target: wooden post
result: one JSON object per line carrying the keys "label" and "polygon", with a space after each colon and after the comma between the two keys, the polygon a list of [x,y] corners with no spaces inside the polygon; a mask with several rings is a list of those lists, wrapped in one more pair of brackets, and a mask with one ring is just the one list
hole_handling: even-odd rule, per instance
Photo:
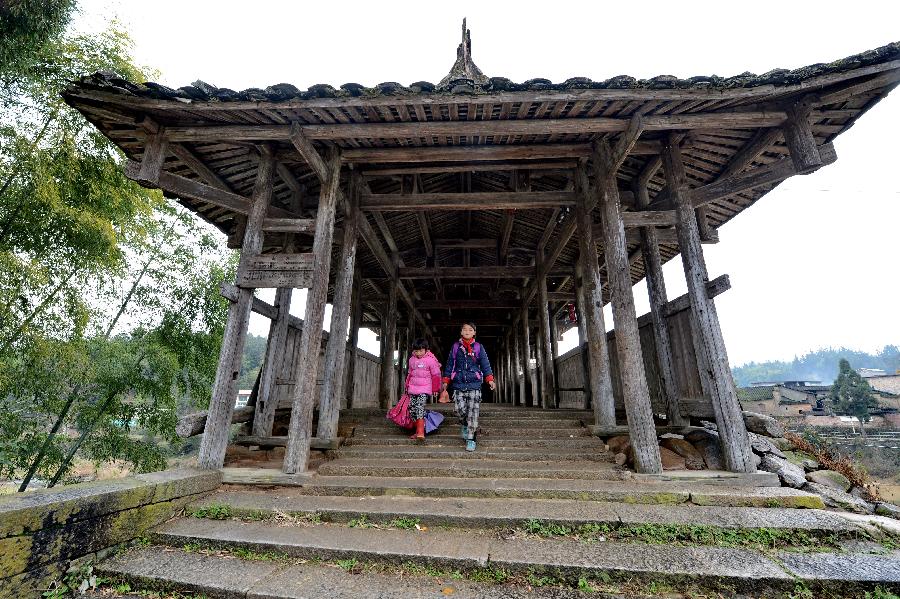
{"label": "wooden post", "polygon": [[[253,297],[253,288],[239,288],[237,301],[230,304],[226,326],[223,335],[218,366],[205,428],[198,457],[199,468],[215,470],[222,467],[230,434],[230,425],[236,398],[236,382],[239,376],[243,349],[248,327]],[[263,225],[272,196],[275,161],[270,151],[264,151],[260,159],[251,199],[252,204],[248,216],[241,254],[241,262],[248,260],[261,253],[263,245]]]}
{"label": "wooden post", "polygon": [[560,394],[559,389],[560,385],[559,378],[557,359],[559,355],[558,343],[559,339],[559,334],[557,321],[555,316],[551,310],[550,316],[551,366],[551,372],[553,383],[553,393],[554,407],[560,408]]}
{"label": "wooden post", "polygon": [[[675,371],[665,313],[664,309],[668,301],[656,228],[652,226],[640,228],[642,257],[645,265],[645,275],[649,298],[653,330],[662,389],[666,402],[668,424],[680,426],[687,424],[688,420],[681,415],[678,382],[675,376]],[[642,209],[649,205],[649,197],[646,185],[637,184],[634,191],[637,206]]]}
{"label": "wooden post", "polygon": [[322,184],[316,218],[316,226],[312,252],[315,257],[311,285],[308,292],[303,329],[298,358],[298,366],[292,394],[292,407],[287,446],[283,466],[284,473],[292,474],[306,471],[309,453],[318,366],[320,357],[324,312],[327,299],[333,230],[337,202],[340,192],[340,174],[341,162],[339,150],[331,147],[328,158],[328,177]]}
{"label": "wooden post", "polygon": [[583,403],[584,409],[591,409],[591,380],[590,361],[586,322],[587,318],[586,316],[583,278],[583,266],[582,261],[580,257],[576,263],[575,296],[577,325],[578,331],[578,344],[581,351],[583,399]]}
{"label": "wooden post", "polygon": [[[514,369],[515,383],[517,388],[513,403],[515,405],[524,406],[526,401],[525,373],[528,371],[524,364],[524,354],[522,349],[521,334],[514,330],[511,333],[513,338],[514,348]],[[521,369],[522,374],[519,373]]]}
{"label": "wooden post", "polygon": [[604,304],[600,279],[596,246],[593,236],[593,221],[588,205],[589,200],[587,196],[589,192],[587,174],[582,167],[578,171],[580,187],[580,198],[576,205],[577,233],[579,245],[579,261],[581,266],[583,302],[589,364],[590,388],[590,397],[593,404],[595,425],[610,428],[615,426],[615,407],[611,376],[609,356],[603,310]]}
{"label": "wooden post", "polygon": [[[522,328],[523,356],[523,376],[528,386],[532,386],[532,379],[530,359],[530,341],[529,318],[527,305],[523,305],[521,309],[520,323]],[[535,398],[533,394],[529,397],[527,389],[523,398],[523,405],[530,407],[534,406]]]}
{"label": "wooden post", "polygon": [[610,163],[608,146],[601,144],[594,158],[603,230],[604,250],[610,286],[615,328],[616,346],[623,396],[629,427],[631,444],[634,451],[636,471],[643,473],[661,473],[662,469],[648,386],[646,378],[635,310],[627,248],[615,172],[606,170],[606,165]]}
{"label": "wooden post", "polygon": [[362,317],[361,292],[362,278],[357,267],[354,277],[354,282],[351,300],[351,313],[350,330],[348,343],[350,351],[350,356],[345,378],[346,390],[345,394],[347,398],[346,408],[353,408],[353,400],[355,393],[356,384],[355,379],[355,373],[358,356],[358,340],[360,324]]}
{"label": "wooden post", "polygon": [[538,268],[538,301],[539,335],[541,350],[541,407],[546,408],[552,407],[554,403],[553,359],[550,328],[549,300],[547,294],[547,277],[542,264],[542,258]]}
{"label": "wooden post", "polygon": [[542,360],[542,354],[541,339],[539,327],[535,327],[533,332],[534,334],[534,342],[532,346],[533,357],[535,362],[535,368],[532,374],[532,393],[534,398],[534,407],[544,407],[544,399],[541,390],[541,376],[543,367]]}
{"label": "wooden post", "polygon": [[394,339],[396,328],[396,319],[398,296],[398,283],[396,279],[389,279],[388,284],[388,300],[382,316],[381,335],[382,348],[381,355],[382,362],[379,401],[380,409],[388,409],[394,404],[394,373],[393,362],[395,349],[394,344]]}
{"label": "wooden post", "polygon": [[344,391],[343,378],[346,362],[347,343],[346,334],[350,310],[357,245],[357,226],[360,215],[356,205],[357,185],[351,184],[350,196],[345,216],[341,260],[337,266],[328,343],[326,347],[323,383],[320,401],[318,423],[316,436],[319,440],[332,439],[336,437],[342,393]]}
{"label": "wooden post", "polygon": [[156,187],[158,186],[159,176],[162,170],[167,153],[168,145],[168,138],[164,127],[159,127],[156,132],[149,136],[145,145],[139,171],[135,180],[142,185]]}
{"label": "wooden post", "polygon": [[686,179],[678,145],[670,138],[664,143],[663,160],[668,189],[672,190],[677,214],[676,226],[691,306],[694,343],[699,368],[706,370],[708,377],[709,391],[721,441],[721,447],[727,470],[735,472],[755,472],[755,466],[744,420],[729,366],[727,355],[714,303],[707,295],[706,284],[709,280],[692,203],[684,192]]}
{"label": "wooden post", "polygon": [[252,435],[262,437],[271,436],[277,404],[277,399],[275,391],[277,376],[281,369],[286,348],[288,324],[290,316],[289,312],[293,288],[277,288],[274,304],[278,311],[277,318],[271,321],[265,358],[259,376],[259,385],[252,429]]}

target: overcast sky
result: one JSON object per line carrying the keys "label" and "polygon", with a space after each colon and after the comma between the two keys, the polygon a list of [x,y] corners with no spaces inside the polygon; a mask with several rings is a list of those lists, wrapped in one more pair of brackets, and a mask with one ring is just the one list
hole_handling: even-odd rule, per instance
{"label": "overcast sky", "polygon": [[[575,75],[600,80],[623,73],[641,78],[664,74],[684,77],[715,74],[723,76],[828,62],[900,39],[900,4],[887,2],[817,3],[761,2],[737,5],[729,2],[642,2],[637,9],[630,3],[571,2],[559,6],[458,1],[448,5],[420,2],[241,2],[81,0],[80,28],[96,29],[115,16],[132,35],[137,63],[158,70],[161,83],[177,88],[199,79],[236,90],[288,82],[303,90],[314,84],[439,81],[453,65],[463,17],[468,17],[474,60],[486,75],[521,81],[542,76],[557,83]],[[704,246],[711,278],[728,273],[733,288],[716,299],[731,364],[789,358],[826,346],[843,346],[870,351],[900,342],[900,184],[892,177],[898,168],[896,142],[900,128],[900,91],[895,91],[835,142],[839,161],[811,175],[792,178],[720,229],[720,244]],[[680,260],[674,259],[664,267],[670,298],[686,291]],[[639,315],[649,310],[643,283],[634,288]],[[265,335],[267,323],[263,318],[250,324],[253,332]],[[361,346],[378,351],[368,336]],[[560,351],[575,345],[569,335]]]}

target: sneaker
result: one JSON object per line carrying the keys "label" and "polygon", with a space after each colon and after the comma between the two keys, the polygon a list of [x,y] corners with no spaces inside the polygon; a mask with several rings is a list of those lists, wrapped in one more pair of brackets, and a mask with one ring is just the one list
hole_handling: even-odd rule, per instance
{"label": "sneaker", "polygon": [[466,447],[466,451],[470,452],[474,452],[476,449],[476,444],[475,440],[467,440]]}
{"label": "sneaker", "polygon": [[468,429],[466,425],[462,425],[464,426],[461,426],[461,436],[464,440],[468,438]]}

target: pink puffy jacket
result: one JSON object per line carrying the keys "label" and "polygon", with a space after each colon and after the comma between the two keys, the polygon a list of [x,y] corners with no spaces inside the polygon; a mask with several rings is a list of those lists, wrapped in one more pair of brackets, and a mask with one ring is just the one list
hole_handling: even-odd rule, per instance
{"label": "pink puffy jacket", "polygon": [[407,391],[410,395],[435,393],[441,391],[441,376],[440,364],[434,355],[429,351],[421,358],[417,358],[414,354],[409,357],[409,372],[407,380]]}

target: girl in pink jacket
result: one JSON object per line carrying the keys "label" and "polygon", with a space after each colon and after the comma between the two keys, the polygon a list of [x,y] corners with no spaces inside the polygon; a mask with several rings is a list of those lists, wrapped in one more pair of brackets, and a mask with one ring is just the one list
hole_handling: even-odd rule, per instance
{"label": "girl in pink jacket", "polygon": [[409,407],[410,418],[414,420],[416,426],[415,433],[410,437],[423,442],[425,437],[425,405],[428,398],[441,391],[441,369],[440,364],[436,358],[429,350],[429,345],[425,339],[420,338],[415,341],[412,347],[412,354],[409,359],[406,386],[406,391],[410,398]]}

